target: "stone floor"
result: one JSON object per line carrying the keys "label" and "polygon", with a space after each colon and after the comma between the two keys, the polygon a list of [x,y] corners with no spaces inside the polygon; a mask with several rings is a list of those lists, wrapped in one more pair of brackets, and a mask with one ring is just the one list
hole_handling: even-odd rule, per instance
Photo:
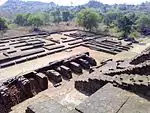
{"label": "stone floor", "polygon": [[137,95],[126,91],[119,88],[114,87],[113,85],[108,83],[91,96],[86,100],[78,106],[77,105],[76,110],[81,112],[82,113],[150,113],[150,109],[149,107],[150,103],[149,100],[143,98]]}

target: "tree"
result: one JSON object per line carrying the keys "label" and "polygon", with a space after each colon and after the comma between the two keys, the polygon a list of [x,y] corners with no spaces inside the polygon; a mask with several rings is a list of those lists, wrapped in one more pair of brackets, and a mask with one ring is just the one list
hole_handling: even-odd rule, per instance
{"label": "tree", "polygon": [[0,33],[3,38],[3,33],[6,32],[6,31],[8,27],[7,27],[5,19],[0,18]]}
{"label": "tree", "polygon": [[44,24],[48,24],[50,21],[50,15],[47,13],[43,13],[42,17],[43,15],[43,22]]}
{"label": "tree", "polygon": [[48,24],[50,21],[50,14],[45,12],[39,12],[34,14],[32,14],[38,16],[43,22],[44,25]]}
{"label": "tree", "polygon": [[15,19],[14,22],[15,23],[19,25],[24,26],[25,20],[26,20],[23,14],[18,14]]}
{"label": "tree", "polygon": [[15,19],[14,22],[15,23],[21,26],[27,26],[28,24],[28,17],[32,14],[28,13],[26,14],[18,14]]}
{"label": "tree", "polygon": [[119,30],[123,32],[123,37],[127,38],[127,37],[131,32],[133,23],[127,16],[124,16],[120,17],[117,21],[117,26]]}
{"label": "tree", "polygon": [[28,22],[30,26],[31,25],[35,27],[40,27],[38,26],[43,25],[43,21],[41,20],[39,16],[34,15],[30,15],[28,18]]}
{"label": "tree", "polygon": [[148,31],[150,34],[150,16],[149,15],[145,15],[143,16],[142,16],[136,21],[138,30],[142,33],[140,34],[145,34],[143,35],[147,34]]}
{"label": "tree", "polygon": [[51,13],[53,17],[53,22],[59,24],[62,19],[61,20],[61,15],[59,9],[58,9],[55,11],[51,12]]}
{"label": "tree", "polygon": [[136,14],[133,12],[129,13],[126,14],[126,15],[135,25],[135,21],[136,22],[138,18],[137,14]]}
{"label": "tree", "polygon": [[64,22],[65,22],[69,21],[71,16],[69,11],[66,11],[62,12],[62,18]]}
{"label": "tree", "polygon": [[104,23],[109,26],[113,23],[115,23],[117,19],[118,19],[123,15],[119,12],[115,12],[109,11],[111,12],[107,12],[104,16]]}
{"label": "tree", "polygon": [[77,16],[77,21],[80,26],[82,26],[87,29],[91,31],[93,27],[94,28],[97,28],[98,27],[98,23],[102,20],[102,15],[98,13],[94,10],[90,9],[84,9],[80,11]]}

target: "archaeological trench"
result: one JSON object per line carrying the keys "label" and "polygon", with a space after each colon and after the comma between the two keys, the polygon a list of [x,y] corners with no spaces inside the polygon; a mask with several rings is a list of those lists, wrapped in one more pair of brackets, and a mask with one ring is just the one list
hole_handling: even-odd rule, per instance
{"label": "archaeological trench", "polygon": [[[91,53],[87,51],[61,59],[61,58],[51,62],[47,62],[47,64],[41,66],[36,69],[24,72],[16,75],[11,72],[12,76],[7,79],[1,79],[0,88],[0,113],[10,113],[8,112],[17,113],[150,113],[149,103],[150,89],[150,49],[148,46],[144,51],[129,59],[119,60],[115,60],[111,57],[102,61],[98,62],[95,58],[91,56]],[[86,32],[75,29],[77,30],[62,31],[58,32],[35,34],[31,34],[23,36],[13,37],[5,37],[0,40],[0,66],[1,70],[7,69],[20,64],[51,55],[65,51],[71,52],[71,50],[77,47],[82,47],[90,49],[88,50],[99,52],[99,54],[105,53],[114,56],[120,53],[129,51],[133,47],[131,42],[126,42],[122,40],[114,39],[114,37],[108,36],[104,36],[99,34]],[[56,100],[49,97],[45,100],[38,102],[30,103],[23,109],[25,110],[19,112],[12,109],[12,107],[17,106],[20,104],[24,104],[24,102],[37,96],[43,92],[45,92],[50,88],[49,85],[51,82],[53,88],[61,91],[59,88],[64,81],[71,82],[68,80],[73,80],[76,74],[77,78],[73,84],[73,88],[78,91],[78,92],[87,96],[81,103],[71,108],[71,109]],[[49,94],[54,92],[48,92]]]}

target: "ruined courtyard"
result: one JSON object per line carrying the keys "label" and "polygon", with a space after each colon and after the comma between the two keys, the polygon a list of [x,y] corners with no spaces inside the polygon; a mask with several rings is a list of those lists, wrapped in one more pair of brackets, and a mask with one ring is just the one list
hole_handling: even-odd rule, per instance
{"label": "ruined courtyard", "polygon": [[143,39],[143,41],[138,43],[133,43],[129,41],[120,40],[114,37],[93,33],[76,29],[74,30],[36,34],[14,37],[6,37],[0,40],[0,82],[1,85],[0,90],[0,96],[1,100],[0,105],[1,113],[73,113],[146,113],[150,112],[149,106],[150,104],[149,100],[150,80],[150,40],[148,39]]}

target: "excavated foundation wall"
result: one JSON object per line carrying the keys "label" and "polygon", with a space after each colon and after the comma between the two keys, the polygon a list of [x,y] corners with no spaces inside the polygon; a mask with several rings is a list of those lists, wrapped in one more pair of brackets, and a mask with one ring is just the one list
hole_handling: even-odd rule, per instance
{"label": "excavated foundation wall", "polygon": [[75,88],[79,91],[85,94],[86,95],[90,96],[91,95],[97,91],[99,89],[104,86],[107,82],[101,80],[95,79],[88,79],[88,81],[76,81],[75,84]]}
{"label": "excavated foundation wall", "polygon": [[130,64],[136,65],[144,62],[147,60],[150,60],[150,47],[148,48],[140,54],[135,57],[131,60]]}
{"label": "excavated foundation wall", "polygon": [[[86,52],[66,59],[49,63],[48,65],[40,68],[36,70],[19,75],[2,83],[2,84],[0,87],[0,108],[1,112],[0,113],[8,113],[11,109],[11,107],[31,97],[48,88],[48,80],[50,80],[50,77],[57,81],[57,82],[61,82],[62,76],[64,75],[70,79],[72,78],[72,72],[82,74],[82,69],[87,69],[89,70],[91,66],[95,66],[96,64],[96,60],[91,57],[90,57],[88,52]],[[94,90],[91,92],[93,92],[101,86],[95,84],[95,87],[90,87]],[[90,84],[94,84],[95,81],[94,81]],[[50,73],[46,74],[48,73],[46,72],[52,72]]]}
{"label": "excavated foundation wall", "polygon": [[146,75],[150,75],[150,62],[148,61],[143,63],[142,63],[133,67],[130,67],[125,69],[112,71],[107,73],[104,73],[111,76],[123,74],[133,74]]}

